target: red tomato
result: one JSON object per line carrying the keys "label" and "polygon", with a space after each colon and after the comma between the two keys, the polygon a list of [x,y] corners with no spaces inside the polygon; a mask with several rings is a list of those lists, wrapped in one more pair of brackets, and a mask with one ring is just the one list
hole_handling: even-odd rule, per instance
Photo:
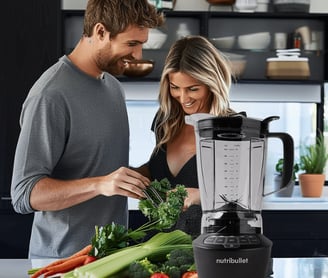
{"label": "red tomato", "polygon": [[163,273],[153,273],[150,278],[169,278],[169,276]]}
{"label": "red tomato", "polygon": [[182,276],[182,278],[198,278],[198,275],[196,271],[187,271],[189,272],[185,272]]}
{"label": "red tomato", "polygon": [[84,266],[85,265],[92,262],[96,260],[97,258],[93,256],[87,256],[84,262]]}

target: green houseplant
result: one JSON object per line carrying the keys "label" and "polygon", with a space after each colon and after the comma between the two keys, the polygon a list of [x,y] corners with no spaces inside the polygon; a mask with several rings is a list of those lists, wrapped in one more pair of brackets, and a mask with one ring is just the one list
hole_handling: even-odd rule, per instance
{"label": "green houseplant", "polygon": [[303,153],[300,157],[300,169],[304,171],[299,175],[299,181],[301,189],[302,195],[305,197],[321,197],[322,193],[325,177],[324,171],[328,157],[327,151],[324,140],[324,137],[322,133],[320,133],[313,144],[308,145],[303,149]]}
{"label": "green houseplant", "polygon": [[[296,178],[296,174],[299,170],[299,164],[297,163],[295,163],[293,167],[293,172],[292,179],[285,189],[282,190],[277,192],[276,195],[278,197],[290,197],[292,196]],[[282,158],[280,158],[276,164],[275,166],[275,170],[277,174],[274,181],[275,183],[275,190],[278,190],[280,186],[282,176],[284,159]]]}

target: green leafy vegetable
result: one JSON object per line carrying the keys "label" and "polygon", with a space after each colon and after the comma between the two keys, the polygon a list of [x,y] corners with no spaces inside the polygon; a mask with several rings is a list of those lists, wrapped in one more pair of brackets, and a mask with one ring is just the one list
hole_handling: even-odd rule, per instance
{"label": "green leafy vegetable", "polygon": [[113,223],[101,227],[97,226],[95,228],[95,235],[91,238],[92,249],[90,254],[98,258],[101,258],[129,245],[129,239],[128,231],[125,226]]}
{"label": "green leafy vegetable", "polygon": [[[155,180],[148,186],[154,188],[165,202],[158,202],[155,204],[148,199],[144,199],[139,201],[139,208],[142,213],[149,219],[149,223],[151,223],[151,229],[155,229],[160,230],[171,228],[176,222],[183,208],[184,200],[187,195],[187,191],[183,185],[177,185],[173,191],[170,182],[166,178],[159,181]],[[148,194],[152,197],[152,194],[151,190],[147,189]],[[155,200],[157,198],[152,198]]]}

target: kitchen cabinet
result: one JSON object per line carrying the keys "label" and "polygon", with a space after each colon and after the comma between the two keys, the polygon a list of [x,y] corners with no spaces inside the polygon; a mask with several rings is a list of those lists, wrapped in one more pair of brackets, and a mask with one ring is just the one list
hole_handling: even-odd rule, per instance
{"label": "kitchen cabinet", "polygon": [[29,90],[41,73],[57,60],[61,52],[61,27],[60,0],[31,0],[27,1],[2,1],[2,11],[7,15],[0,17],[1,25],[5,27],[2,29],[0,83],[1,87],[0,98],[0,123],[1,127],[0,140],[0,221],[1,225],[0,234],[0,257],[23,258],[27,257],[27,252],[33,215],[18,215],[13,211],[10,196],[10,188],[13,162],[17,139],[20,130],[19,123],[19,118],[22,104]]}
{"label": "kitchen cabinet", "polygon": [[[165,11],[166,21],[165,25],[159,29],[168,35],[167,39],[163,46],[159,49],[144,49],[142,58],[155,60],[155,67],[152,73],[142,79],[143,81],[152,80],[159,80],[164,60],[170,46],[177,38],[177,31],[182,22],[185,24],[191,35],[202,35],[210,39],[219,37],[234,36],[236,41],[230,49],[221,48],[220,51],[244,56],[247,62],[245,72],[237,79],[240,81],[250,81],[254,82],[265,81],[269,81],[266,76],[266,59],[272,57],[276,57],[276,51],[274,48],[274,34],[280,32],[285,33],[289,35],[288,43],[287,47],[292,47],[292,35],[297,28],[304,26],[308,26],[310,30],[319,36],[321,42],[315,46],[319,49],[313,50],[306,50],[302,49],[301,56],[309,58],[309,62],[311,74],[308,80],[302,80],[302,82],[321,82],[328,79],[327,66],[327,50],[326,52],[327,38],[324,34],[328,26],[328,16],[324,14],[284,13],[240,13],[236,12],[172,11]],[[63,52],[67,53],[71,51],[82,33],[82,28],[83,10],[63,10],[63,21],[65,28],[63,46]],[[238,36],[257,32],[268,32],[270,36],[270,41],[269,46],[263,49],[241,49],[237,42]],[[131,81],[131,78],[126,78],[122,77],[121,81]]]}
{"label": "kitchen cabinet", "polygon": [[262,212],[263,220],[264,234],[273,241],[272,253],[272,257],[313,257],[328,256],[328,222],[327,224],[328,211],[314,210],[265,210]]}
{"label": "kitchen cabinet", "polygon": [[326,220],[328,215],[328,187],[324,188],[321,198],[306,198],[302,197],[301,191],[299,186],[295,186],[293,190],[292,198],[286,197],[281,197],[274,195],[269,195],[264,198],[262,210],[263,224],[263,233],[273,241],[272,257],[291,257],[295,256],[304,257],[310,256],[313,257],[328,256],[328,224]]}
{"label": "kitchen cabinet", "polygon": [[[312,81],[321,82],[327,79],[326,71],[327,61],[327,54],[325,50],[326,40],[323,35],[324,31],[327,30],[328,19],[327,15],[313,14],[269,13],[210,13],[208,20],[208,37],[213,38],[229,36],[236,36],[236,41],[231,49],[221,49],[224,51],[232,52],[246,57],[246,68],[244,73],[241,77],[242,80],[251,80],[255,81],[262,80],[268,80],[266,76],[266,58],[276,57],[275,38],[275,33],[283,33],[287,34],[287,48],[293,48],[293,37],[295,30],[303,26],[308,26],[310,31],[309,35],[320,34],[320,41],[315,46],[315,50],[310,47],[306,46],[306,51],[304,44],[301,45],[301,57],[308,57],[311,74],[307,81]],[[247,47],[241,47],[238,42],[239,36],[252,33],[261,33],[267,31],[270,35],[270,39],[267,47],[255,49],[249,49]]]}

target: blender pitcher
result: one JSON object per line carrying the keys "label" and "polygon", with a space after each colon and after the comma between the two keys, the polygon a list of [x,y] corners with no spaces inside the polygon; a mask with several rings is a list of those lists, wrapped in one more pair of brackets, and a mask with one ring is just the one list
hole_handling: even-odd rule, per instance
{"label": "blender pitcher", "polygon": [[194,126],[196,141],[196,155],[198,180],[203,214],[202,219],[202,234],[193,241],[193,247],[197,272],[200,278],[213,277],[213,272],[218,277],[225,277],[242,278],[246,277],[259,278],[267,277],[270,261],[272,242],[262,234],[261,204],[264,193],[264,176],[266,165],[266,158],[267,138],[272,137],[279,138],[283,144],[284,165],[281,189],[287,186],[292,177],[294,153],[293,141],[291,136],[285,133],[270,133],[268,126],[271,121],[280,117],[274,116],[261,120],[250,118],[238,113],[228,117],[218,117],[208,114],[201,113],[185,116],[186,123]]}
{"label": "blender pitcher", "polygon": [[[276,116],[269,117],[263,120],[254,119],[241,114],[236,114],[229,117],[218,117],[208,114],[200,113],[186,116],[186,123],[193,125],[195,129],[198,179],[203,213],[202,228],[205,228],[211,225],[213,219],[217,219],[219,214],[223,211],[230,210],[234,205],[234,210],[243,211],[248,215],[250,211],[259,212],[261,209],[262,199],[264,195],[264,177],[266,162],[266,146],[268,137],[275,137],[281,139],[283,144],[284,165],[282,183],[280,186],[280,190],[287,186],[292,177],[294,153],[293,150],[293,139],[286,133],[270,133],[268,129],[269,122],[280,118]],[[254,216],[254,220],[259,219],[259,216]],[[266,193],[266,195],[272,194],[274,191]],[[260,227],[261,223],[257,226]]]}

